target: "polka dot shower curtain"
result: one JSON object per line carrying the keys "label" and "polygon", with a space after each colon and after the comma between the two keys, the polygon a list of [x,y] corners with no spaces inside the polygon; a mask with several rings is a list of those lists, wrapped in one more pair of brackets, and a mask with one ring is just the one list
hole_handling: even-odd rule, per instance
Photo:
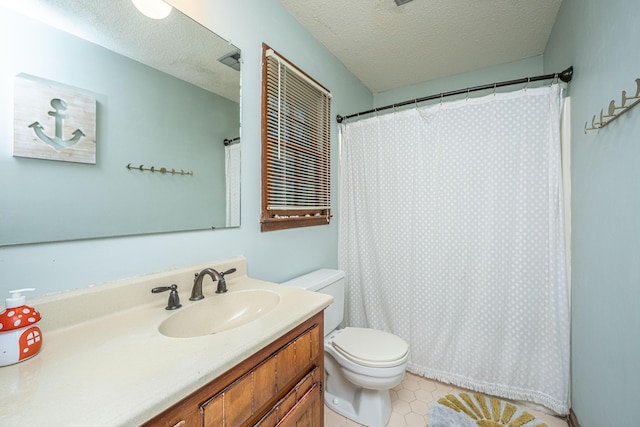
{"label": "polka dot shower curtain", "polygon": [[560,86],[553,85],[393,112],[341,125],[339,260],[347,278],[347,325],[387,330],[410,342],[410,372],[505,398],[532,401],[563,415],[569,412],[569,309],[563,227],[562,176],[560,153]]}
{"label": "polka dot shower curtain", "polygon": [[240,160],[241,152],[240,143],[225,146],[225,183],[226,205],[226,227],[235,227],[240,225],[240,188],[241,184],[240,179]]}

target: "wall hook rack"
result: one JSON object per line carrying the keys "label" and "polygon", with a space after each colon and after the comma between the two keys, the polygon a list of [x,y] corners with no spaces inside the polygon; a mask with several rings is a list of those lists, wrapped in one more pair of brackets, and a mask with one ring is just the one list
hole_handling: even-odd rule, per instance
{"label": "wall hook rack", "polygon": [[164,168],[166,167],[157,168],[154,166],[148,167],[150,168],[145,168],[143,164],[141,164],[138,166],[132,166],[130,162],[126,167],[129,170],[138,170],[143,171],[158,172],[163,174],[182,175],[187,175],[192,176],[194,175],[193,171],[185,171],[182,169],[178,170],[171,168],[173,169]]}
{"label": "wall hook rack", "polygon": [[[592,117],[591,126],[588,128],[588,122],[585,122],[584,132],[601,129],[640,103],[640,77],[635,80],[636,84],[636,92],[634,96],[628,96],[626,91],[623,90],[621,96],[621,106],[616,105],[616,100],[611,100],[606,113],[601,109],[599,116],[595,115]],[[627,106],[627,101],[635,101]]]}

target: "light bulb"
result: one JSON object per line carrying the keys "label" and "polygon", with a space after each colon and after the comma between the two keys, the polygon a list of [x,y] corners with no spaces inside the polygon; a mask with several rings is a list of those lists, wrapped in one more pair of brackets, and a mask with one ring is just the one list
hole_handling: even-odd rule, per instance
{"label": "light bulb", "polygon": [[132,0],[133,4],[135,5],[138,10],[148,17],[154,19],[158,19],[158,20],[166,18],[170,13],[173,7],[162,0]]}

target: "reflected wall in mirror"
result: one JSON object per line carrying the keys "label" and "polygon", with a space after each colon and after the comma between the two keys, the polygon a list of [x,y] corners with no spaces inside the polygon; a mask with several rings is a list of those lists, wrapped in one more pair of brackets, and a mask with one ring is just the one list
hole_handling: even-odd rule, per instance
{"label": "reflected wall in mirror", "polygon": [[[141,14],[130,0],[95,1],[81,0],[22,0],[18,2],[0,1],[0,40],[4,64],[0,71],[0,79],[5,95],[0,101],[0,244],[5,245],[239,226],[240,198],[240,92],[239,49],[175,9],[164,20],[153,20]],[[13,157],[14,113],[13,86],[17,77],[81,92],[96,99],[96,165]],[[52,136],[55,125],[53,117],[43,130]],[[171,169],[194,174],[170,173]],[[43,108],[52,110],[48,102]]]}

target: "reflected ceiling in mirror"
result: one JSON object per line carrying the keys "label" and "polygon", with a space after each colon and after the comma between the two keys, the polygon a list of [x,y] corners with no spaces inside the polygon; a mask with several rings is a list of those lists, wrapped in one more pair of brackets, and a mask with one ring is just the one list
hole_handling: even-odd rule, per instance
{"label": "reflected ceiling in mirror", "polygon": [[[0,245],[28,243],[230,227],[239,226],[240,180],[240,50],[175,9],[163,20],[153,20],[141,14],[130,0],[95,1],[79,0],[21,0],[0,14],[0,42],[10,61],[0,72],[0,80],[8,87],[14,87],[14,81],[29,80],[60,90],[73,90],[96,99],[96,164],[90,165],[13,156],[11,143],[14,133],[13,108],[22,100],[4,99],[0,105],[0,135],[7,144],[0,147],[0,179],[11,184],[0,189]],[[57,133],[52,122],[43,131],[49,134]],[[52,110],[47,103],[37,108]]]}

